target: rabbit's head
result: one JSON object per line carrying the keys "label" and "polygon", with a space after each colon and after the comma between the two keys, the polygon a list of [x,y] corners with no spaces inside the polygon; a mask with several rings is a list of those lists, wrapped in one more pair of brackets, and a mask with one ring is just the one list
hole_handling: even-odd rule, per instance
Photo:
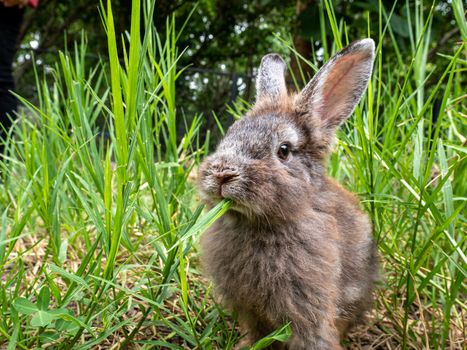
{"label": "rabbit's head", "polygon": [[270,54],[263,57],[258,74],[256,103],[248,114],[231,126],[215,152],[204,161],[200,168],[199,181],[200,192],[204,201],[212,205],[224,198],[232,199],[233,209],[249,218],[256,217],[276,218],[285,220],[300,213],[310,194],[319,192],[324,182],[323,163],[332,146],[336,128],[350,116],[365,90],[371,74],[374,57],[374,42],[370,39],[364,39],[353,43],[338,53],[327,62],[299,94],[291,95],[287,93],[284,73],[287,66],[278,54]]}

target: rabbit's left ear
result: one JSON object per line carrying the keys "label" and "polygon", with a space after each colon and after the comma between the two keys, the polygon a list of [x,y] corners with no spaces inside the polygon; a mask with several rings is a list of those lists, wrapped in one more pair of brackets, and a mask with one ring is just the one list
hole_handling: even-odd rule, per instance
{"label": "rabbit's left ear", "polygon": [[280,97],[287,94],[285,76],[286,65],[283,59],[277,54],[268,54],[262,58],[257,77],[256,86],[256,102],[267,98],[272,101],[276,100]]}
{"label": "rabbit's left ear", "polygon": [[348,118],[360,100],[366,88],[372,72],[375,45],[373,39],[364,39],[351,44],[339,52],[326,63],[306,86],[299,95],[296,103],[297,108],[300,114],[310,117],[322,127],[335,128]]}

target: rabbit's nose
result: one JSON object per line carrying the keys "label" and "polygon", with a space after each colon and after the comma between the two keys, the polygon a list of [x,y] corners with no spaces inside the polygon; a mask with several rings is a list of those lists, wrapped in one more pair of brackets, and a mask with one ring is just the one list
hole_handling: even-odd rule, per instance
{"label": "rabbit's nose", "polygon": [[239,175],[237,172],[229,170],[224,170],[220,171],[217,171],[213,173],[214,177],[216,178],[220,185],[222,185],[230,181],[239,176]]}

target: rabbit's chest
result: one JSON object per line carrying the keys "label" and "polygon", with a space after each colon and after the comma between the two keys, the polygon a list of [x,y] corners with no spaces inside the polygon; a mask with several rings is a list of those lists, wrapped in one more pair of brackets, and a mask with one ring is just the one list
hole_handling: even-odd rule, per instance
{"label": "rabbit's chest", "polygon": [[233,292],[240,298],[249,298],[253,295],[258,299],[270,297],[271,292],[281,285],[285,285],[290,277],[287,272],[290,268],[291,258],[287,253],[281,243],[273,242],[261,242],[260,241],[240,242],[237,246],[239,250],[238,254],[234,254],[224,260],[222,265],[218,266],[220,275],[227,277],[224,286],[224,290],[229,293]]}
{"label": "rabbit's chest", "polygon": [[251,297],[260,302],[267,302],[277,290],[281,289],[299,279],[305,274],[309,275],[313,258],[307,243],[302,242],[282,236],[266,236],[259,233],[255,236],[251,235],[237,235],[223,234],[218,232],[215,237],[206,237],[203,244],[205,252],[207,267],[221,293],[228,298],[251,303]]}

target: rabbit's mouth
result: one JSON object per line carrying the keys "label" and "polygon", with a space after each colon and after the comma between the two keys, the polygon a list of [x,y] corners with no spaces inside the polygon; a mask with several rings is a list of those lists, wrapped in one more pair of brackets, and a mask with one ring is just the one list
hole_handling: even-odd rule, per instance
{"label": "rabbit's mouth", "polygon": [[227,199],[235,200],[238,195],[240,191],[239,185],[240,179],[240,174],[235,171],[223,170],[221,171],[214,171],[207,176],[202,180],[202,185],[203,189],[207,196],[214,200],[218,200]]}
{"label": "rabbit's mouth", "polygon": [[239,204],[238,191],[236,188],[235,184],[229,183],[225,183],[217,186],[217,188],[211,193],[208,195],[212,198],[211,199],[217,202],[226,199],[231,200],[233,204]]}
{"label": "rabbit's mouth", "polygon": [[220,182],[218,178],[205,179],[208,181],[205,181],[201,193],[204,200],[213,204],[217,203],[225,199],[232,200],[232,205],[231,209],[233,210],[242,212],[242,208],[246,207],[246,203],[243,203],[245,199],[244,196],[244,190],[242,190],[242,185],[240,180],[240,176],[236,175],[234,176],[230,176],[228,180],[224,179]]}
{"label": "rabbit's mouth", "polygon": [[234,195],[233,186],[228,182],[226,183],[224,183],[219,186],[219,193],[218,191],[219,196],[223,199],[228,199],[232,200],[236,199],[232,197],[236,197]]}
{"label": "rabbit's mouth", "polygon": [[261,196],[256,193],[250,187],[248,192],[245,188],[244,183],[238,179],[224,184],[207,188],[206,187],[200,192],[205,203],[213,207],[226,198],[232,202],[228,212],[232,214],[236,213],[235,217],[242,219],[240,220],[255,221],[262,220],[269,223],[272,218],[282,218],[284,214],[282,210],[276,210],[279,206],[274,204],[274,200],[260,200]]}

